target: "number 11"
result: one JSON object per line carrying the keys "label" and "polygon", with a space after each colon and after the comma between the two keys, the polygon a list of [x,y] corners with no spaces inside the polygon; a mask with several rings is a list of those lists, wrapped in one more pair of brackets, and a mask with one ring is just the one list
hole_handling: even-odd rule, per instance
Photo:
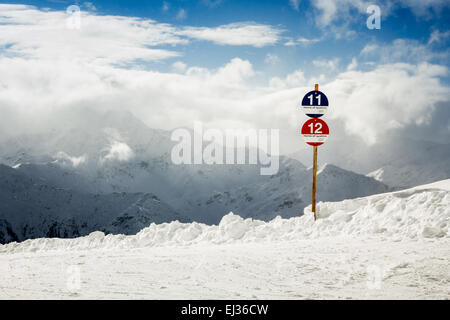
{"label": "number 11", "polygon": [[[316,96],[316,98],[318,101],[318,105],[322,104],[321,103],[321,96],[320,94]],[[313,105],[313,94],[309,95],[308,97],[310,100],[310,105]]]}

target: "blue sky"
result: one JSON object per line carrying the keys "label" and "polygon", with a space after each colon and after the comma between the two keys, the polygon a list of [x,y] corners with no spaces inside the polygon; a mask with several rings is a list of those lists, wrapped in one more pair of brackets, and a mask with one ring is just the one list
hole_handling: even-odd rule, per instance
{"label": "blue sky", "polygon": [[[57,112],[80,110],[89,107],[97,110],[124,109],[131,112],[151,127],[169,130],[181,126],[192,126],[194,121],[202,121],[205,126],[220,128],[279,128],[287,150],[294,150],[298,145],[298,126],[306,119],[297,109],[300,98],[318,82],[330,101],[330,111],[327,118],[335,139],[371,144],[389,137],[390,133],[412,132],[421,138],[443,142],[450,140],[449,84],[450,4],[444,0],[414,1],[316,0],[252,1],[248,0],[144,1],[7,1],[0,4],[0,106],[4,114],[11,115],[0,120],[0,129],[7,132],[50,123],[49,119]],[[369,16],[366,9],[371,5],[378,5],[381,11],[381,29],[368,29],[366,23]],[[73,26],[75,15],[66,11],[73,4],[81,9],[79,26]]]}
{"label": "blue sky", "polygon": [[[358,56],[363,48],[368,44],[388,45],[396,39],[413,39],[419,44],[426,45],[434,31],[446,32],[449,28],[450,8],[444,1],[428,1],[429,5],[420,5],[421,1],[388,2],[384,1],[366,2],[381,6],[381,30],[369,30],[366,26],[366,21],[370,14],[364,12],[365,1],[343,1],[337,5],[338,9],[329,25],[317,22],[323,14],[324,9],[317,6],[318,1],[311,2],[307,1],[218,0],[203,0],[189,1],[185,0],[151,1],[94,1],[88,2],[76,1],[52,0],[50,1],[8,1],[4,3],[18,3],[34,5],[39,8],[49,8],[53,10],[64,10],[71,4],[78,4],[82,11],[89,11],[99,15],[114,15],[146,18],[177,26],[216,27],[233,23],[244,23],[251,22],[270,26],[283,30],[277,43],[258,48],[244,45],[234,46],[224,45],[198,40],[176,48],[182,55],[182,60],[189,65],[195,65],[210,68],[217,67],[235,57],[249,59],[256,68],[263,70],[267,76],[284,74],[290,70],[301,68],[308,72],[323,72],[323,70],[315,70],[312,61],[319,59],[329,60],[338,58],[341,67],[348,65],[354,56]],[[285,46],[286,42],[297,38],[315,39],[320,41],[290,46]],[[172,60],[155,63],[147,62],[151,69],[168,70]],[[442,51],[448,50],[448,42],[435,44],[431,50]],[[276,68],[267,63],[267,54],[278,57]],[[402,62],[410,62],[406,56]],[[442,59],[437,62],[449,64]],[[180,15],[180,10],[186,14]],[[371,57],[372,60],[379,57]]]}

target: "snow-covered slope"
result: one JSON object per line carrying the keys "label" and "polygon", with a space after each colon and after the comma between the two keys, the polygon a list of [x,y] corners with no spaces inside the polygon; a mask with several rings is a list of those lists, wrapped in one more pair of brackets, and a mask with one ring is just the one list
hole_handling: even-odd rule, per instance
{"label": "snow-covered slope", "polygon": [[16,252],[42,250],[56,250],[102,248],[135,248],[151,246],[173,246],[214,243],[212,244],[259,242],[288,241],[340,236],[373,237],[380,239],[405,240],[429,238],[450,238],[450,179],[432,185],[338,202],[319,202],[318,220],[314,222],[310,206],[306,207],[304,216],[285,219],[278,217],[268,222],[241,217],[232,213],[223,217],[219,225],[208,225],[200,223],[182,223],[178,221],[160,224],[153,223],[134,235],[106,235],[101,231],[94,232],[85,237],[73,239],[37,239],[0,246],[0,252]]}
{"label": "snow-covered slope", "polygon": [[314,222],[309,206],[305,210],[305,216],[287,219],[277,218],[269,222],[242,218],[231,213],[223,217],[219,225],[174,222],[150,225],[134,235],[112,235],[97,231],[86,236],[73,239],[43,238],[0,245],[0,299],[97,299],[101,298],[146,299],[449,299],[450,231],[450,179],[440,182],[411,189],[338,202],[319,203],[319,219]]}

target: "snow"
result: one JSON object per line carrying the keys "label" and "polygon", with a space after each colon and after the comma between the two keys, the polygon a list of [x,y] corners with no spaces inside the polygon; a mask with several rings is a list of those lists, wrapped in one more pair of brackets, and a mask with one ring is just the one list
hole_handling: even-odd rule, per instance
{"label": "snow", "polygon": [[[181,298],[197,299],[218,298],[285,298],[289,299],[308,298],[394,298],[418,299],[423,298],[450,299],[450,179],[439,182],[406,190],[337,202],[322,202],[318,204],[320,218],[314,223],[309,205],[303,216],[286,219],[278,217],[268,222],[241,217],[232,213],[224,216],[218,225],[173,222],[160,224],[152,224],[135,235],[109,235],[96,231],[84,237],[69,239],[44,238],[0,245],[0,298],[155,298],[160,299]],[[78,285],[70,284],[75,272],[80,278]]]}
{"label": "snow", "polygon": [[200,245],[185,247],[159,247],[119,250],[106,250],[102,249],[66,251],[56,253],[40,252],[22,254],[0,255],[0,298],[17,299],[23,298],[58,299],[284,299],[448,299],[450,295],[449,258],[449,241],[399,242],[361,240],[349,238],[323,238],[313,241],[308,240],[288,242],[231,244],[218,246]]}
{"label": "snow", "polygon": [[450,238],[450,194],[448,190],[450,179],[433,184],[401,191],[336,202],[318,202],[318,220],[314,223],[310,205],[306,208],[303,216],[286,219],[278,217],[268,222],[241,217],[232,213],[224,216],[218,225],[208,225],[200,223],[182,223],[178,221],[159,224],[153,223],[136,234],[128,236],[107,234],[97,231],[83,237],[70,239],[42,238],[0,246],[0,252],[17,252],[41,250],[63,250],[98,248],[132,248],[154,246],[171,246],[201,244],[215,244],[269,241],[286,241],[335,236],[376,236],[382,238],[391,238],[395,240],[429,238]]}
{"label": "snow", "polygon": [[412,189],[420,190],[429,189],[438,189],[443,190],[450,191],[450,179],[445,179],[447,180],[443,180],[439,181],[424,185],[418,186]]}

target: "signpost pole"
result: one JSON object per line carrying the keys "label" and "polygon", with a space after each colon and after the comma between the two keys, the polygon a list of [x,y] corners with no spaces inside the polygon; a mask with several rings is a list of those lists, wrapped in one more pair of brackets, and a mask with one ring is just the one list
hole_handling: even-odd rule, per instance
{"label": "signpost pole", "polygon": [[314,221],[316,221],[318,217],[316,205],[317,183],[317,170],[318,146],[322,145],[328,137],[330,132],[327,123],[319,118],[323,116],[329,105],[328,99],[324,93],[319,90],[319,85],[315,84],[314,91],[307,92],[302,99],[301,105],[304,112],[307,116],[311,118],[304,123],[301,128],[301,133],[307,144],[313,146],[313,167],[312,196],[312,211],[314,215]]}
{"label": "signpost pole", "polygon": [[[317,163],[317,146],[313,146],[313,173],[312,192],[312,210],[314,214],[314,220],[318,219],[317,218],[316,209],[316,188],[317,184],[316,183]],[[319,87],[319,85],[317,84],[315,84],[315,91],[318,91]]]}
{"label": "signpost pole", "polygon": [[314,214],[314,220],[318,219],[317,218],[316,211],[316,182],[317,162],[317,146],[313,146],[313,173],[312,192],[312,210]]}

